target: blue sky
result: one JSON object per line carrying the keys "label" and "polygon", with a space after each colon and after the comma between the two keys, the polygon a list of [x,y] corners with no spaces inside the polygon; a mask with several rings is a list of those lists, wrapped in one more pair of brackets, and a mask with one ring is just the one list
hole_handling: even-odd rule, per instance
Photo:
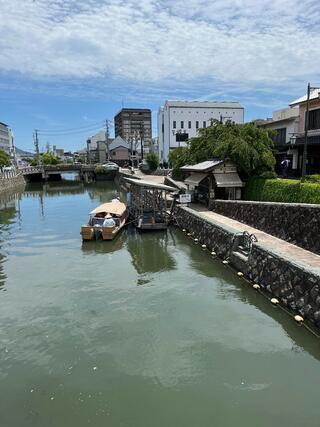
{"label": "blue sky", "polygon": [[[86,138],[99,130],[105,118],[112,119],[121,106],[150,108],[153,112],[153,128],[156,135],[156,112],[166,99],[211,100],[238,100],[245,108],[245,119],[270,116],[273,110],[284,107],[292,100],[304,94],[307,81],[319,86],[320,34],[319,30],[320,10],[317,0],[284,0],[278,1],[244,0],[88,0],[0,0],[0,120],[9,124],[14,130],[16,146],[29,150],[33,148],[32,134],[35,128],[51,131],[40,133],[40,147],[48,143],[72,150],[84,147]],[[58,130],[72,129],[66,133]]]}

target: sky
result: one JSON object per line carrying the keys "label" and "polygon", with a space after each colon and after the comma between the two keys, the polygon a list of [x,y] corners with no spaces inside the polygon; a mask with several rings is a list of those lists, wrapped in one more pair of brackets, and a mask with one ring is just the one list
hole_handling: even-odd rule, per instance
{"label": "sky", "polygon": [[71,150],[84,148],[86,139],[102,128],[105,119],[112,120],[122,106],[150,108],[153,113],[153,133],[156,137],[157,109],[167,100],[193,100],[238,101],[245,107],[245,120],[270,117],[273,111],[287,106],[289,102],[305,94],[307,82],[320,85],[320,8],[317,0],[84,0],[0,0],[0,120],[10,125],[14,132],[16,146],[29,151],[33,150],[33,130],[39,128],[40,148],[48,144]]}

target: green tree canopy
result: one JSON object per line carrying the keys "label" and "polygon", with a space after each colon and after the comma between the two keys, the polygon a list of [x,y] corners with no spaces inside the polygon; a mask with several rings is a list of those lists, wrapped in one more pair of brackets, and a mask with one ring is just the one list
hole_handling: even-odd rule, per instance
{"label": "green tree canopy", "polygon": [[187,147],[174,150],[169,154],[169,159],[175,171],[185,164],[193,164],[214,158],[229,158],[237,164],[238,169],[242,176],[247,177],[274,170],[275,160],[272,150],[273,142],[269,131],[256,127],[253,123],[249,123],[242,125],[234,124],[230,122],[224,124],[217,121],[212,121],[210,126],[199,130],[199,135],[191,139]]}
{"label": "green tree canopy", "polygon": [[[59,159],[51,153],[44,153],[40,155],[40,164],[47,165],[55,165],[59,163]],[[37,166],[38,164],[38,162],[36,158],[34,158],[31,163],[32,166]]]}
{"label": "green tree canopy", "polygon": [[3,150],[0,150],[0,167],[10,166],[11,162],[10,156]]}
{"label": "green tree canopy", "polygon": [[146,161],[149,166],[150,170],[152,170],[152,171],[157,169],[159,165],[159,158],[158,154],[154,153],[148,153],[145,157]]}

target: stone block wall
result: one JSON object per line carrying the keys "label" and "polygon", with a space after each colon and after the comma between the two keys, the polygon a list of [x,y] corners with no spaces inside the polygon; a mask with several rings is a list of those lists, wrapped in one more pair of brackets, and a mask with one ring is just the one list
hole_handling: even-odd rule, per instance
{"label": "stone block wall", "polygon": [[214,200],[211,206],[212,210],[217,213],[234,219],[238,221],[249,225],[284,240],[297,245],[315,253],[320,254],[320,205],[302,204],[238,201]]}
{"label": "stone block wall", "polygon": [[15,189],[19,187],[23,187],[25,184],[25,180],[22,174],[20,173],[10,173],[9,175],[7,174],[0,174],[0,194],[4,192],[10,191]]}
{"label": "stone block wall", "polygon": [[236,268],[240,268],[247,278],[260,285],[262,290],[271,297],[277,297],[281,305],[292,313],[301,315],[320,330],[320,272],[311,269],[307,270],[293,262],[278,255],[277,253],[263,247],[258,243],[253,243],[251,251],[247,257],[236,252],[235,243],[235,231],[227,226],[222,227],[210,220],[204,219],[200,214],[185,207],[176,207],[174,213],[175,220],[179,227],[184,228],[209,249],[215,251],[219,257],[226,259]]}

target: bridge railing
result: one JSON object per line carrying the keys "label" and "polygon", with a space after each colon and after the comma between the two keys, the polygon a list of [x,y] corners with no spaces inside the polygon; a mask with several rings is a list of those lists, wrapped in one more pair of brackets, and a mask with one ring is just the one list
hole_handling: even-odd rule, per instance
{"label": "bridge railing", "polygon": [[26,174],[38,173],[42,173],[43,172],[43,168],[38,166],[29,166],[27,167],[19,168],[19,171],[25,175]]}

